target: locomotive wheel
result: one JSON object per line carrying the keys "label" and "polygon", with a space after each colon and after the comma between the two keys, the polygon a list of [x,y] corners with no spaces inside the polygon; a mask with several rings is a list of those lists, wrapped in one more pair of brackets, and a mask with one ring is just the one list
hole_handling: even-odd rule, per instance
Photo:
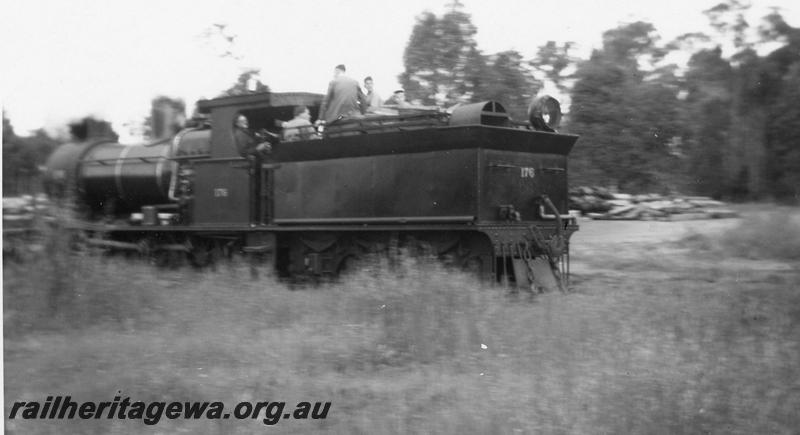
{"label": "locomotive wheel", "polygon": [[181,267],[184,263],[185,259],[185,255],[181,252],[177,251],[169,251],[169,264],[168,264],[171,269],[177,269]]}
{"label": "locomotive wheel", "polygon": [[182,265],[184,258],[181,252],[171,250],[161,249],[152,253],[150,259],[151,263],[160,268],[164,268],[177,269]]}
{"label": "locomotive wheel", "polygon": [[159,268],[166,268],[170,263],[170,252],[165,250],[159,250],[151,253],[150,260],[152,264]]}
{"label": "locomotive wheel", "polygon": [[188,259],[191,265],[196,268],[204,268],[212,263],[212,255],[210,250],[197,249],[187,253]]}
{"label": "locomotive wheel", "polygon": [[470,256],[463,261],[462,266],[462,270],[468,273],[473,274],[476,276],[480,276],[483,268],[483,263],[480,257],[476,256]]}
{"label": "locomotive wheel", "polygon": [[214,262],[214,246],[210,243],[202,241],[198,241],[193,244],[192,250],[187,253],[187,257],[192,266],[199,268],[206,267]]}
{"label": "locomotive wheel", "polygon": [[360,259],[355,255],[350,254],[344,257],[339,263],[337,270],[337,275],[347,274],[358,270],[358,264]]}

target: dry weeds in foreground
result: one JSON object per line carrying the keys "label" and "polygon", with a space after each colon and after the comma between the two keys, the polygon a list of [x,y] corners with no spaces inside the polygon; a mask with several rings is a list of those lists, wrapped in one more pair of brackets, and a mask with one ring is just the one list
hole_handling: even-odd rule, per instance
{"label": "dry weeds in foreground", "polygon": [[[13,400],[43,400],[47,394],[68,394],[83,400],[111,400],[118,389],[135,400],[220,400],[231,406],[240,400],[333,401],[327,421],[284,421],[267,428],[259,421],[162,421],[156,426],[145,426],[139,421],[100,420],[87,422],[5,421],[8,433],[255,433],[445,433],[792,433],[800,424],[800,292],[800,272],[794,267],[762,269],[756,261],[734,274],[724,261],[733,251],[714,248],[731,243],[725,234],[698,245],[685,241],[652,254],[649,245],[607,250],[603,262],[608,272],[575,276],[572,293],[509,296],[504,290],[480,284],[436,266],[409,260],[393,270],[376,264],[338,283],[296,291],[268,277],[253,283],[246,268],[235,264],[210,272],[158,270],[142,263],[53,252],[23,264],[6,264],[4,274],[5,378],[6,416]],[[631,261],[630,252],[639,252],[644,261]],[[773,263],[790,265],[791,257]]]}

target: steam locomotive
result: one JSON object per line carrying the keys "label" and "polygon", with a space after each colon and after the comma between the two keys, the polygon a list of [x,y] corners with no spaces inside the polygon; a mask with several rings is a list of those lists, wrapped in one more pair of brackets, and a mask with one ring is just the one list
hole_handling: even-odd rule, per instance
{"label": "steam locomotive", "polygon": [[[578,137],[553,130],[561,112],[556,101],[548,97],[533,107],[529,122],[513,121],[501,104],[492,101],[458,106],[452,110],[398,109],[396,113],[342,119],[326,126],[324,133],[292,142],[280,141],[280,121],[290,119],[296,106],[307,106],[316,120],[323,96],[310,93],[256,93],[198,101],[196,110],[204,120],[170,138],[130,147],[105,139],[64,144],[46,162],[46,189],[51,195],[73,197],[81,219],[77,225],[89,243],[110,249],[138,251],[163,264],[176,256],[185,256],[198,267],[237,252],[267,263],[283,276],[322,276],[339,274],[365,256],[404,250],[435,256],[453,266],[469,270],[486,279],[521,285],[559,283],[568,275],[569,237],[579,228],[567,212],[567,157]],[[247,129],[236,125],[245,116]]]}

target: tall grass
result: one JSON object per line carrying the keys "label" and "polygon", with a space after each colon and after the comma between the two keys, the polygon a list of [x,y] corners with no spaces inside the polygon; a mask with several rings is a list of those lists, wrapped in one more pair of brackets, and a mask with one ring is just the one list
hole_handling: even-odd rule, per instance
{"label": "tall grass", "polygon": [[771,258],[791,260],[800,260],[800,216],[788,210],[780,212],[764,213],[757,214],[742,222],[738,227],[727,233],[721,240],[722,247],[731,252],[749,258]]}
{"label": "tall grass", "polygon": [[333,401],[328,420],[284,421],[266,429],[260,420],[189,421],[164,419],[156,426],[145,426],[139,421],[5,421],[10,433],[251,433],[256,432],[370,434],[432,433],[453,434],[518,433],[790,433],[800,426],[800,383],[800,294],[800,273],[755,272],[749,281],[720,273],[714,281],[695,280],[695,269],[674,267],[674,282],[653,282],[649,264],[627,270],[625,280],[583,276],[571,294],[513,295],[423,260],[406,259],[393,266],[375,261],[338,282],[297,290],[269,276],[253,282],[246,264],[220,265],[216,271],[158,270],[142,262],[51,251],[24,264],[9,264],[4,271],[6,412],[15,400],[43,400],[47,394],[70,394],[79,400],[111,400],[118,390],[135,400],[220,400],[231,406],[241,400]]}
{"label": "tall grass", "polygon": [[800,216],[795,209],[789,208],[782,209],[748,213],[738,225],[726,232],[720,237],[713,237],[695,232],[684,238],[683,243],[688,246],[708,251],[718,251],[723,252],[728,256],[757,259],[800,260]]}

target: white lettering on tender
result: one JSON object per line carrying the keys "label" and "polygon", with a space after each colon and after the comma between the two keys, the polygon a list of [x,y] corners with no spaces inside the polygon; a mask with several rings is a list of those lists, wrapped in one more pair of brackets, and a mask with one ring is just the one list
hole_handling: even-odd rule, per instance
{"label": "white lettering on tender", "polygon": [[214,197],[228,197],[228,189],[226,188],[215,188],[213,189],[214,195]]}
{"label": "white lettering on tender", "polygon": [[535,176],[535,169],[531,167],[520,167],[521,175],[522,178],[534,178]]}

